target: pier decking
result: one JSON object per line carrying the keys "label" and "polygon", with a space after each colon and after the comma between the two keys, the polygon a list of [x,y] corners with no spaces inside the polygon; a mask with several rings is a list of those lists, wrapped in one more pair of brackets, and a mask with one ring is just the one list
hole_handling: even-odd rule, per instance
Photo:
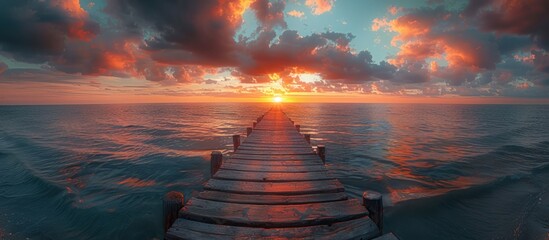
{"label": "pier decking", "polygon": [[166,233],[166,239],[256,239],[260,238],[279,239],[371,239],[380,236],[380,229],[369,216],[369,212],[360,200],[348,198],[344,191],[344,186],[328,172],[321,159],[290,119],[279,108],[274,107],[260,118],[248,137],[240,144],[240,137],[235,137],[235,152],[219,166],[212,162],[212,177],[204,186],[204,190],[190,199],[180,211],[177,219]]}

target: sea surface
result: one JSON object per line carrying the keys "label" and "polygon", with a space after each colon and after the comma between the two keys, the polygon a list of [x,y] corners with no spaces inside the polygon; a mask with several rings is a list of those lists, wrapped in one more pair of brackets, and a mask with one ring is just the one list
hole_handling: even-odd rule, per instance
{"label": "sea surface", "polygon": [[[364,190],[375,190],[382,193],[385,201],[385,230],[394,232],[402,239],[549,239],[549,106],[537,105],[325,104],[296,104],[284,103],[283,108],[292,119],[302,126],[302,131],[313,134],[312,143],[327,145],[327,166],[341,180],[350,196],[359,198]],[[201,185],[209,179],[209,154],[214,150],[232,149],[231,135],[241,133],[260,115],[271,107],[271,103],[193,103],[187,104],[73,105],[61,106],[0,106],[0,239],[162,239],[161,198],[167,191],[180,191],[190,196],[201,190]]]}

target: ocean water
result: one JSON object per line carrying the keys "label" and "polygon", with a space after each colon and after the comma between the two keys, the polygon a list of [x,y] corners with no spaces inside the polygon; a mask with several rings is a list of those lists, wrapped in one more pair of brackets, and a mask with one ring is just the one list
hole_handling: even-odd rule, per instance
{"label": "ocean water", "polygon": [[[296,104],[284,103],[283,108],[292,119],[302,126],[302,132],[311,132],[313,144],[326,144],[328,167],[344,184],[349,195],[358,198],[364,190],[372,189],[382,193],[385,201],[385,230],[394,232],[402,239],[549,239],[549,106],[505,105],[327,104]],[[161,200],[164,193],[175,190],[190,196],[201,190],[201,186],[209,177],[209,155],[212,150],[232,149],[231,135],[240,133],[272,105],[267,103],[220,103],[210,104],[195,103],[189,104],[74,105],[66,106],[0,106],[0,239],[162,239]]]}

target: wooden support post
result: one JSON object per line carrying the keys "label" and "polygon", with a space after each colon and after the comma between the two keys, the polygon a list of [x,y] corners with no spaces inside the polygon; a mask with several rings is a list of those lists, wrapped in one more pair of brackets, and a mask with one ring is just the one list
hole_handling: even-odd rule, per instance
{"label": "wooden support post", "polygon": [[253,128],[252,127],[248,127],[246,128],[247,134],[248,137],[252,132]]}
{"label": "wooden support post", "polygon": [[310,144],[311,142],[311,134],[304,134],[304,137],[306,141]]}
{"label": "wooden support post", "polygon": [[256,119],[257,123],[259,123],[262,119],[263,118],[259,117]]}
{"label": "wooden support post", "polygon": [[236,151],[240,145],[240,135],[233,135],[233,141],[234,151]]}
{"label": "wooden support post", "polygon": [[293,120],[291,120],[292,125],[294,125],[295,124]]}
{"label": "wooden support post", "polygon": [[211,176],[212,176],[218,171],[222,164],[223,155],[222,154],[220,151],[212,151],[211,156]]}
{"label": "wooden support post", "polygon": [[377,225],[381,235],[383,228],[383,207],[382,196],[380,193],[373,191],[365,191],[362,196],[363,200],[363,204],[367,209],[368,210],[370,219]]}
{"label": "wooden support post", "polygon": [[326,149],[324,145],[318,145],[317,148],[317,152],[318,156],[322,159],[324,165],[325,163],[325,161]]}
{"label": "wooden support post", "polygon": [[300,132],[300,125],[298,124],[299,125],[295,125],[296,130],[299,132]]}
{"label": "wooden support post", "polygon": [[257,122],[253,122],[253,128],[256,128]]}
{"label": "wooden support post", "polygon": [[166,194],[163,199],[163,220],[164,232],[168,232],[167,231],[175,221],[178,218],[179,210],[183,207],[184,203],[184,194],[179,192],[173,191],[171,191]]}

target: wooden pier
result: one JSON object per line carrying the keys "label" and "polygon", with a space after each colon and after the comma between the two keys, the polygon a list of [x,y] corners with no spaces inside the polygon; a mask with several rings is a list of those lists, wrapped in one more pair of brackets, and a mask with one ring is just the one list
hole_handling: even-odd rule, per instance
{"label": "wooden pier", "polygon": [[257,119],[252,128],[247,129],[247,136],[241,144],[240,134],[233,136],[234,152],[226,159],[218,152],[213,152],[211,167],[212,177],[204,186],[204,190],[184,203],[183,194],[173,192],[169,193],[164,201],[165,230],[167,229],[165,239],[359,239],[397,239],[391,234],[381,236],[383,214],[381,195],[374,192],[366,192],[362,200],[349,198],[344,191],[344,186],[328,172],[325,166],[325,147],[320,145],[315,152],[310,143],[310,135],[300,135],[300,126],[293,123],[280,108],[275,106],[265,114]]}

